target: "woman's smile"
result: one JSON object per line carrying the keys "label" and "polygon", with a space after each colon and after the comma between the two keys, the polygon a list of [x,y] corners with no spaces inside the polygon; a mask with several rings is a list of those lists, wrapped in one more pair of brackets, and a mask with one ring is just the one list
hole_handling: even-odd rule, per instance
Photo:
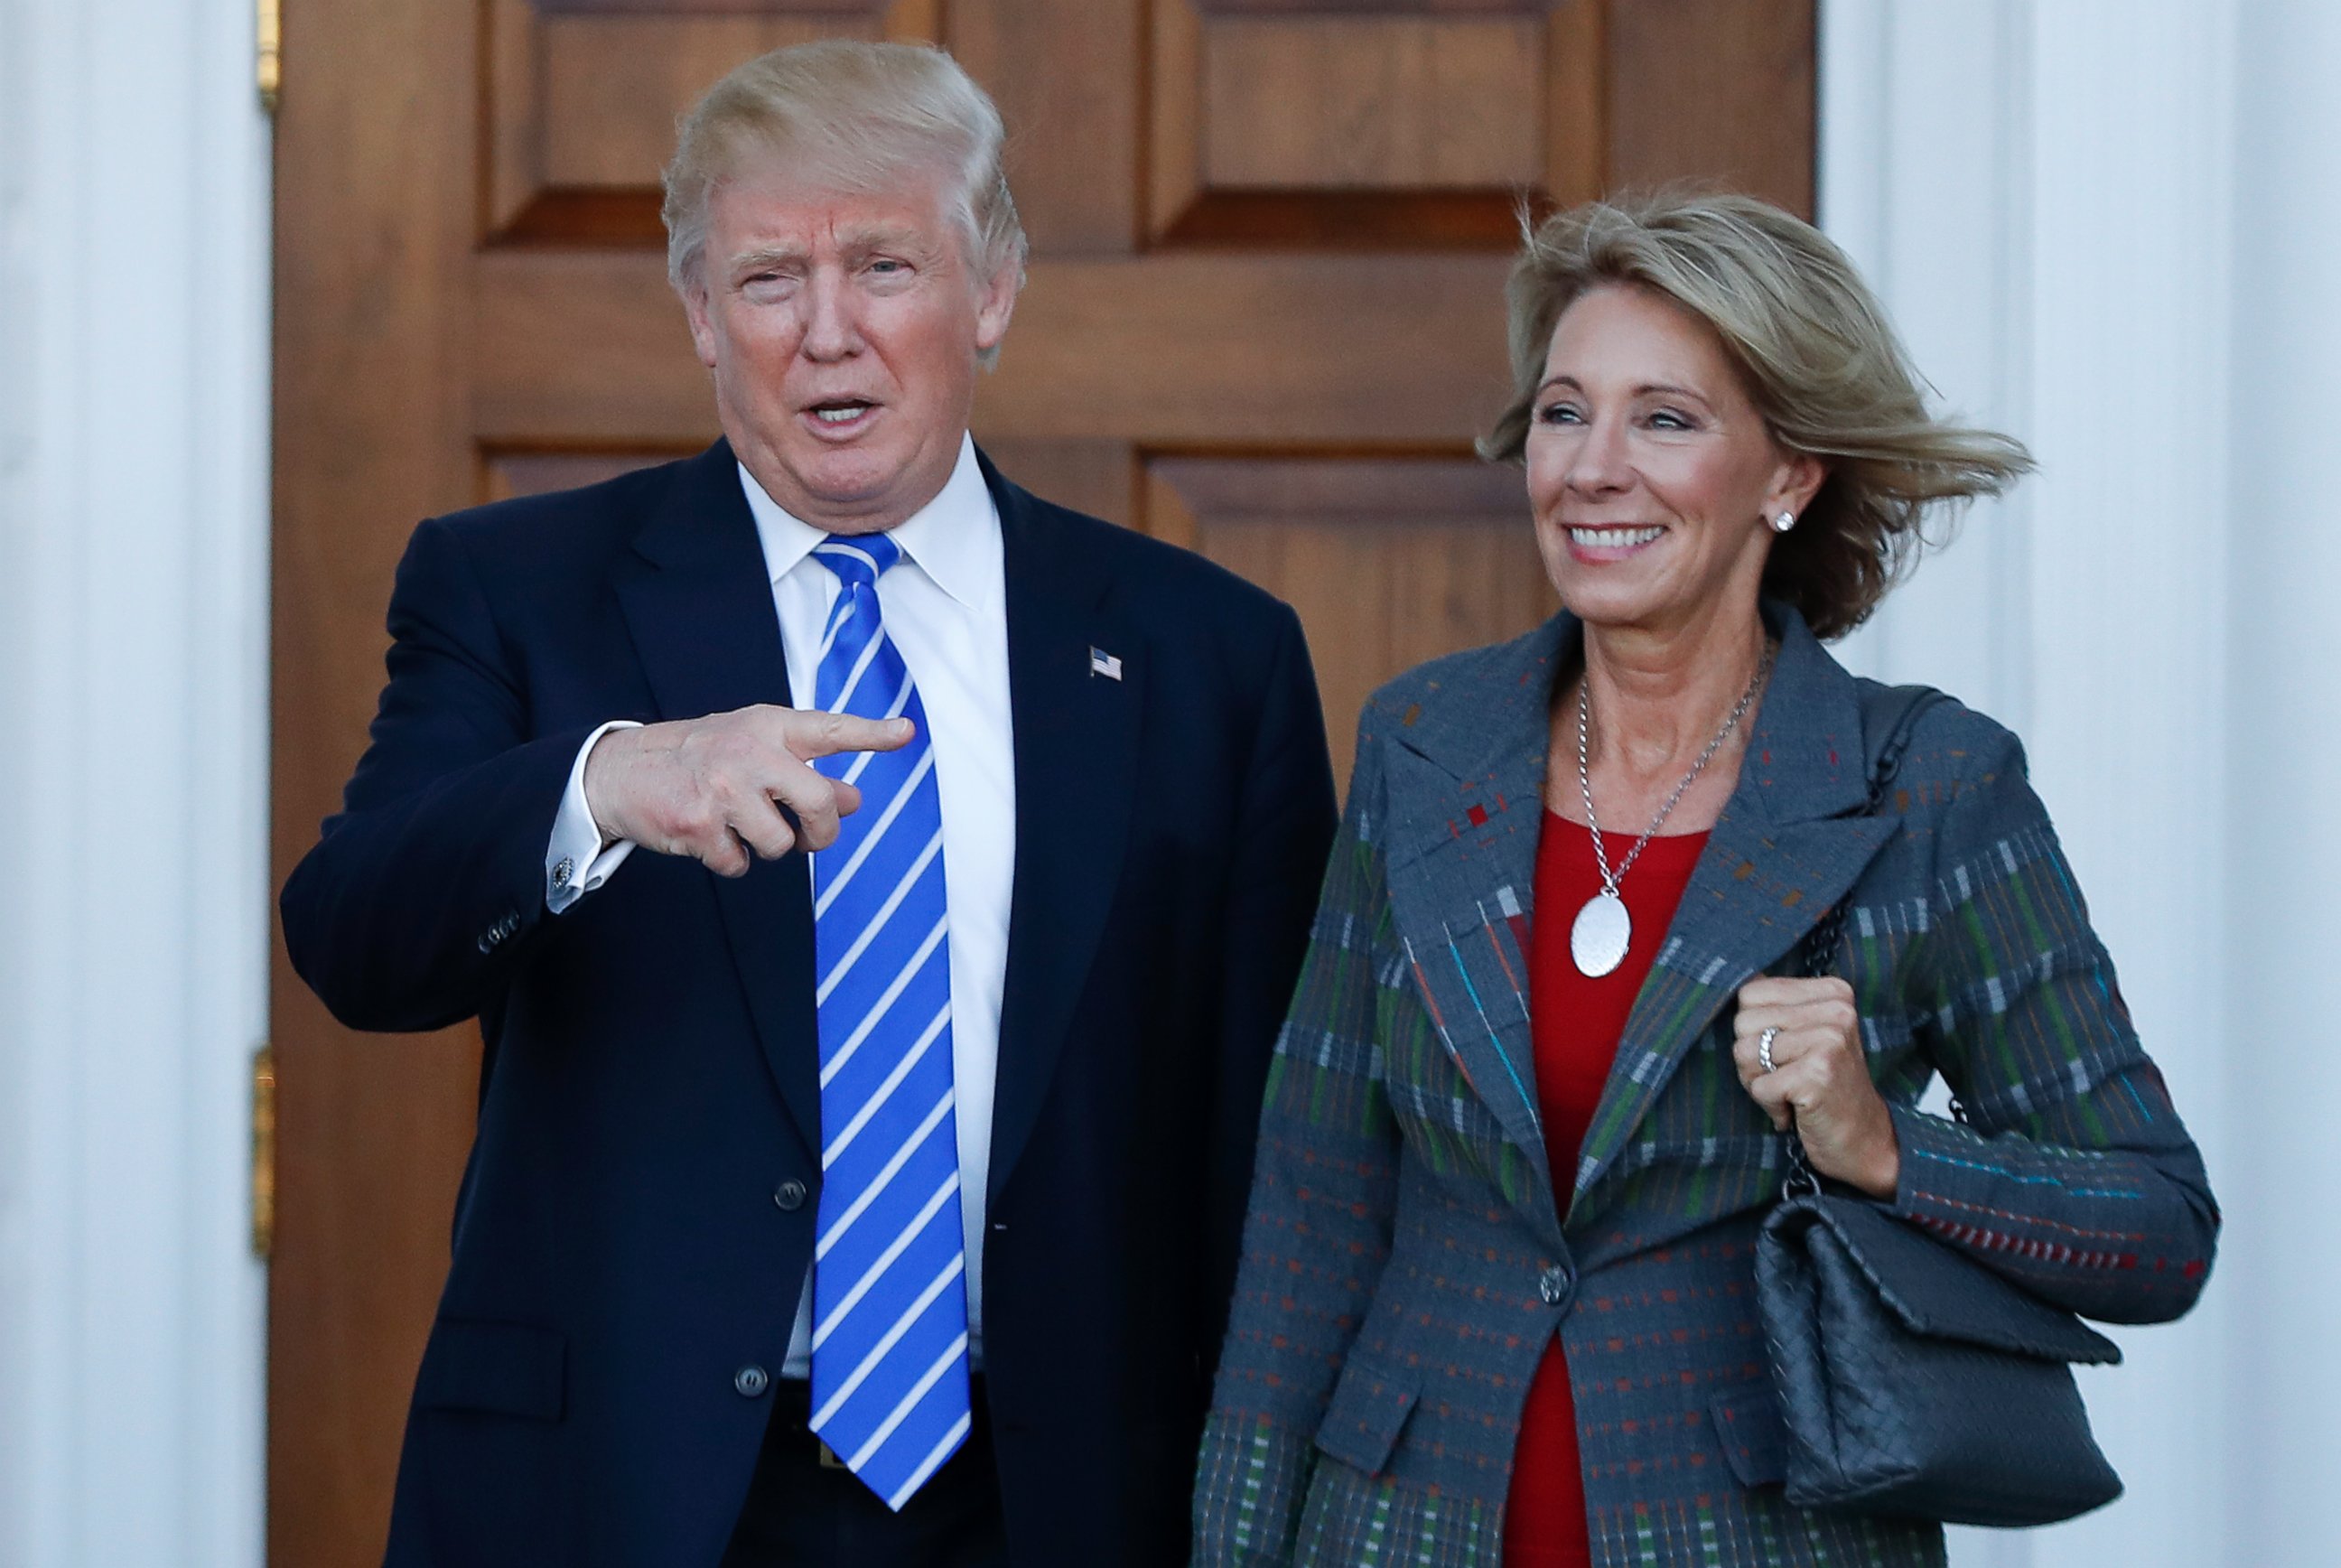
{"label": "woman's smile", "polygon": [[1664,524],[1569,524],[1564,525],[1571,556],[1583,564],[1596,564],[1622,561],[1639,555],[1669,532]]}

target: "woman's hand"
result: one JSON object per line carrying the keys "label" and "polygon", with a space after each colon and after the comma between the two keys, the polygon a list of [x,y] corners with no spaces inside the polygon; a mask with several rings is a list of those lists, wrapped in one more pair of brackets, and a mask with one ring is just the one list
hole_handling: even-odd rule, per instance
{"label": "woman's hand", "polygon": [[[1869,1075],[1851,987],[1840,978],[1758,977],[1739,989],[1734,1057],[1742,1084],[1783,1132],[1794,1124],[1812,1169],[1883,1200],[1894,1197],[1899,1173],[1898,1142],[1888,1108]],[[1764,1067],[1761,1045],[1767,1030],[1777,1031],[1770,1042],[1771,1071]]]}

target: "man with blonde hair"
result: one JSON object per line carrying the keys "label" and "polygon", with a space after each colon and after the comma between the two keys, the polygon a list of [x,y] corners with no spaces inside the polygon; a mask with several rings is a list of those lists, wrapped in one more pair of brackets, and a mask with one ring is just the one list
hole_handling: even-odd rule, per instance
{"label": "man with blonde hair", "polygon": [[1260,1093],[1333,827],[1330,771],[1307,650],[1291,610],[1197,557],[1037,499],[996,472],[967,434],[978,377],[999,350],[1024,279],[1025,242],[1002,170],[998,112],[949,57],[921,46],[828,43],[780,51],[732,71],[686,117],[666,183],[671,266],[724,436],[702,455],[584,490],[478,507],[418,527],[392,595],[389,678],[365,758],[282,900],[293,962],[340,1019],[361,1029],[437,1028],[476,1014],[486,1042],[479,1129],[459,1209],[452,1268],[415,1389],[390,1533],[393,1564],[798,1565],[1181,1563],[1194,1453],[1229,1299]]}

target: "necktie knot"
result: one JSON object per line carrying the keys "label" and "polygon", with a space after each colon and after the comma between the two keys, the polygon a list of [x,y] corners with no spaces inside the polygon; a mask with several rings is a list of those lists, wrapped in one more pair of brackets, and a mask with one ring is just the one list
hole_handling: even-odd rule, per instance
{"label": "necktie knot", "polygon": [[876,580],[902,558],[902,547],[886,533],[833,538],[816,546],[812,554],[841,579],[845,587],[874,586]]}

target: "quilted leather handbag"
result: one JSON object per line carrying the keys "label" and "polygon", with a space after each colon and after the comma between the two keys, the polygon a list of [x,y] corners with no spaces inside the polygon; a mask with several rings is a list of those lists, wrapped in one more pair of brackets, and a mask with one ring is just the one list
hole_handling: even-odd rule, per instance
{"label": "quilted leather handbag", "polygon": [[[2123,1486],[2094,1441],[2070,1365],[2118,1362],[2118,1348],[2072,1313],[2044,1302],[1864,1199],[1821,1187],[1793,1130],[1784,1139],[1790,1166],[1782,1199],[1762,1226],[1756,1254],[1758,1303],[1786,1438],[1786,1497],[1799,1507],[1993,1526],[2034,1525],[2070,1518],[2117,1497]],[[1899,688],[1888,699],[1899,709],[1870,768],[1870,811],[1878,809],[1918,713],[1938,694]],[[1803,973],[1825,974],[1842,929],[1841,903],[1803,946]]]}

